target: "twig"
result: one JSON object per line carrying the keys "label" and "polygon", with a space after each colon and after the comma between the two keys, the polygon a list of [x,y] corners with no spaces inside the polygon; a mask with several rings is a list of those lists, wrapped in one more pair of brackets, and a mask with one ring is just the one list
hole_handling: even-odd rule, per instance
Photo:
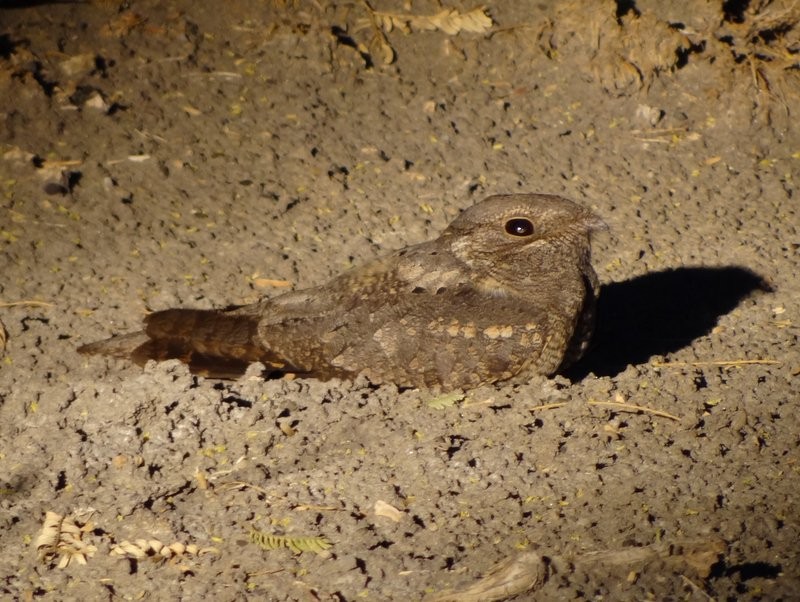
{"label": "twig", "polygon": [[216,487],[220,491],[233,489],[234,490],[239,490],[250,489],[268,496],[272,495],[269,491],[256,485],[247,482],[239,481],[228,481],[230,482],[222,483]]}
{"label": "twig", "polygon": [[[595,401],[589,400],[586,405],[597,406],[611,407],[627,411],[648,413],[680,422],[680,417],[668,413],[660,410],[657,410],[638,405],[619,402]],[[567,402],[556,402],[532,407],[530,411],[547,410],[562,407],[568,405]]]}
{"label": "twig", "polygon": [[0,302],[0,307],[30,306],[43,307],[54,307],[55,305],[51,303],[41,301],[31,300],[24,300],[26,301],[8,302],[9,303]]}
{"label": "twig", "polygon": [[713,601],[715,599],[710,596],[699,586],[685,575],[681,575],[682,581],[691,587],[691,588],[695,593],[700,595],[704,599],[709,601]]}
{"label": "twig", "polygon": [[782,363],[778,360],[766,359],[742,359],[740,360],[701,361],[695,362],[651,362],[652,367],[665,368],[699,367],[706,366],[720,366],[724,367],[746,365],[777,365]]}
{"label": "twig", "polygon": [[673,127],[669,128],[655,128],[647,130],[635,129],[630,132],[631,134],[638,135],[642,134],[661,135],[669,135],[688,131],[688,127]]}
{"label": "twig", "polygon": [[653,409],[642,406],[620,402],[592,401],[587,401],[588,405],[612,407],[622,410],[637,412],[643,412],[652,414],[658,416],[671,419],[676,421],[680,421],[679,417],[660,410]]}
{"label": "twig", "polygon": [[531,410],[532,411],[553,409],[565,406],[568,404],[565,402],[556,402],[532,407]]}

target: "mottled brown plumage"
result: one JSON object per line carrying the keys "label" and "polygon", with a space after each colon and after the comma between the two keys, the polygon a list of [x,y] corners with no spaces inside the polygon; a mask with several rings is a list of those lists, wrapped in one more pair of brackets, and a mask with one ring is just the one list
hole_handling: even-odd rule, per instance
{"label": "mottled brown plumage", "polygon": [[551,375],[582,356],[592,331],[598,282],[590,261],[590,233],[605,225],[594,213],[570,201],[550,194],[493,195],[463,212],[436,240],[406,248],[345,273],[318,287],[290,293],[231,310],[168,309],[147,316],[144,331],[84,346],[79,351],[131,358],[138,363],[178,357],[195,371],[220,378],[240,375],[250,362],[259,361],[276,370],[320,378],[366,376],[375,383],[392,382],[397,385],[446,389],[465,388],[532,374]]}

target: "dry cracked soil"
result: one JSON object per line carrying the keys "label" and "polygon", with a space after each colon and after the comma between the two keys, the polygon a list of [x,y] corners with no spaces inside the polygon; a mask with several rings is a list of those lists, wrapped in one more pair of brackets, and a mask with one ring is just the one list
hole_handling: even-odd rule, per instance
{"label": "dry cracked soil", "polygon": [[[20,600],[549,600],[791,600],[800,596],[800,429],[798,425],[800,301],[798,7],[790,1],[495,2],[483,8],[467,2],[230,1],[2,2],[0,13],[0,598]],[[602,285],[598,331],[585,360],[554,380],[496,386],[445,398],[369,383],[265,378],[257,366],[236,382],[197,378],[176,362],[139,366],[75,353],[78,345],[138,328],[147,312],[174,306],[220,308],[315,284],[382,253],[434,237],[459,211],[491,193],[555,192],[592,207],[611,227],[593,246]]]}

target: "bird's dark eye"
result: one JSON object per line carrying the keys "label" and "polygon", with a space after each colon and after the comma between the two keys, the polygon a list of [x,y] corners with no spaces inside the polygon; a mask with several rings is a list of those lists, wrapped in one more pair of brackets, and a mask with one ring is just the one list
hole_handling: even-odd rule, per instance
{"label": "bird's dark eye", "polygon": [[516,236],[524,237],[531,236],[534,232],[534,228],[533,224],[529,219],[523,218],[514,218],[507,221],[505,225],[505,229],[507,233]]}

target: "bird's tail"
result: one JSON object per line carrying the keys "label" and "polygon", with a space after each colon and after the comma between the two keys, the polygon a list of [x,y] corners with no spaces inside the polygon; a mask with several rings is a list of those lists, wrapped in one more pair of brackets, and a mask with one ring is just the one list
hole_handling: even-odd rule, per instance
{"label": "bird's tail", "polygon": [[249,363],[257,361],[269,362],[264,350],[257,342],[258,319],[254,316],[234,314],[216,310],[169,309],[156,312],[146,317],[144,331],[115,337],[80,347],[78,351],[85,354],[97,354],[129,359],[141,365],[152,359],[158,361],[177,359],[187,364],[194,373],[215,378],[236,378],[244,373]]}

